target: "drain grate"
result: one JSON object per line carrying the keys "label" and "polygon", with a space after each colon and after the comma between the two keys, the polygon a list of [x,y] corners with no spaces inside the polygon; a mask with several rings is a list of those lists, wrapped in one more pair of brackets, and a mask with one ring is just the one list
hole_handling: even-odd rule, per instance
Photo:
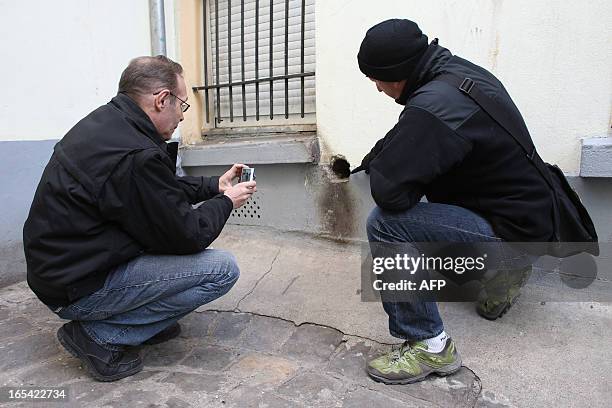
{"label": "drain grate", "polygon": [[253,197],[249,198],[243,206],[232,211],[230,218],[231,223],[238,224],[257,224],[255,225],[263,224],[263,195],[259,190]]}

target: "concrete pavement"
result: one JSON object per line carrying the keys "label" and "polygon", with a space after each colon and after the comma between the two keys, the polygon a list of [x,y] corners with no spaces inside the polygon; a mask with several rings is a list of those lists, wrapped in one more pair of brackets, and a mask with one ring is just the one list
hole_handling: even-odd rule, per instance
{"label": "concrete pavement", "polygon": [[564,407],[607,407],[612,405],[612,348],[609,340],[612,334],[612,309],[609,303],[532,303],[520,301],[499,321],[490,322],[478,317],[470,303],[441,303],[440,308],[447,330],[455,338],[465,366],[455,375],[406,386],[386,386],[370,381],[362,370],[366,356],[386,349],[399,341],[388,335],[386,317],[380,304],[360,301],[360,244],[339,242],[296,233],[281,232],[260,227],[229,226],[213,246],[232,251],[238,259],[242,276],[229,294],[182,319],[184,330],[180,337],[162,345],[142,348],[145,370],[136,376],[112,384],[101,384],[90,379],[76,360],[63,351],[54,336],[61,321],[40,304],[23,282],[0,290],[0,385],[66,385],[69,389],[71,406],[250,406],[393,407],[397,406]]}

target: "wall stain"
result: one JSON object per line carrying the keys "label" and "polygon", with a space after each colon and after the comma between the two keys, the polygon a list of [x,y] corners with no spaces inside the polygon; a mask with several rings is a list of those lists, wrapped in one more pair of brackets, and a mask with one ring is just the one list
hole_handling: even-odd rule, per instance
{"label": "wall stain", "polygon": [[500,51],[500,36],[498,32],[496,32],[495,35],[495,40],[493,48],[490,52],[490,63],[491,69],[492,71],[496,71],[497,67],[498,58]]}
{"label": "wall stain", "polygon": [[326,166],[320,165],[309,180],[319,186],[317,194],[316,205],[320,224],[323,229],[322,233],[330,238],[341,242],[345,242],[354,237],[358,228],[358,223],[362,221],[357,218],[357,210],[355,206],[356,199],[347,179],[339,179],[333,173],[330,166]]}
{"label": "wall stain", "polygon": [[500,53],[500,49],[501,37],[499,31],[499,25],[502,13],[502,9],[504,0],[492,0],[493,5],[492,18],[491,28],[494,36],[491,41],[492,42],[489,53],[489,61],[492,72],[497,69],[498,61],[498,57]]}
{"label": "wall stain", "polygon": [[[319,137],[320,155],[320,164],[312,168],[306,175],[305,184],[306,189],[316,194],[315,206],[319,223],[322,229],[321,234],[328,239],[341,243],[347,243],[356,236],[360,225],[364,220],[360,219],[355,202],[358,199],[349,184],[349,178],[341,178],[333,172],[332,165],[339,159],[345,160],[350,170],[350,166],[344,155],[334,153],[323,137]],[[326,162],[330,164],[321,164]]]}

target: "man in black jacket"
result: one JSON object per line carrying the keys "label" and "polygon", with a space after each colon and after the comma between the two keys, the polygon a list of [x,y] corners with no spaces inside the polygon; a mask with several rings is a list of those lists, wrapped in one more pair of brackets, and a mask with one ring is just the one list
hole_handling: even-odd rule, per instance
{"label": "man in black jacket", "polygon": [[[164,341],[179,335],[178,320],[198,307],[225,294],[238,279],[239,272],[235,259],[230,253],[207,248],[221,232],[233,208],[239,208],[256,190],[256,182],[232,184],[232,180],[239,176],[243,165],[237,164],[220,177],[175,177],[175,162],[166,145],[189,106],[182,66],[164,56],[135,58],[122,73],[117,96],[88,115],[74,126],[56,146],[39,184],[24,229],[24,241],[28,283],[40,300],[61,317],[72,321],[59,328],[58,339],[68,352],[83,360],[93,377],[102,381],[114,381],[142,370],[142,362],[137,352],[127,347]],[[202,203],[196,209],[191,204]]]}
{"label": "man in black jacket", "polygon": [[[479,89],[497,100],[508,112],[519,113],[500,81],[486,70],[452,54],[435,40],[431,44],[415,23],[407,20],[387,20],[369,29],[359,49],[358,61],[361,71],[376,84],[377,89],[405,107],[396,125],[374,147],[354,173],[363,170],[370,174],[371,193],[377,205],[367,221],[368,238],[373,248],[382,243],[402,244],[414,258],[425,252],[423,243],[440,242],[474,243],[479,242],[500,243],[506,241],[545,242],[551,239],[553,202],[550,190],[517,143],[467,95],[440,78],[441,74],[448,73],[475,81]],[[376,380],[388,383],[408,383],[421,380],[431,373],[445,375],[460,369],[461,360],[453,341],[446,333],[435,302],[425,300],[397,301],[397,294],[381,293],[384,308],[388,315],[391,335],[407,340],[401,348],[369,361],[367,367],[369,375]],[[525,278],[524,273],[507,273],[502,297],[484,299],[477,306],[478,314],[494,320],[507,310],[518,295],[518,291]],[[513,252],[513,263],[507,268],[528,271],[530,257]],[[429,202],[420,202],[424,195]]]}

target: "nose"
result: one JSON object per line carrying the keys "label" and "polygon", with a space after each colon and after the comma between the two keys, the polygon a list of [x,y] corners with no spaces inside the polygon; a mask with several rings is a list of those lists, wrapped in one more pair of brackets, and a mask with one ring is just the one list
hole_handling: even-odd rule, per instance
{"label": "nose", "polygon": [[383,91],[379,85],[379,83],[377,82],[375,82],[377,90],[379,91],[377,92],[381,92]]}

